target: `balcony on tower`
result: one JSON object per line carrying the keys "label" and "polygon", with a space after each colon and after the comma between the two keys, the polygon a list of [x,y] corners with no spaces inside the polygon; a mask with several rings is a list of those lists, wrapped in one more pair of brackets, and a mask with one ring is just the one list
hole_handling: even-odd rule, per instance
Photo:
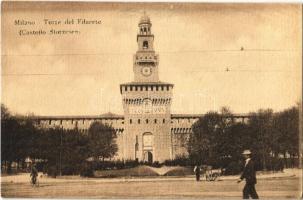
{"label": "balcony on tower", "polygon": [[135,55],[134,56],[134,64],[138,64],[142,65],[146,64],[155,66],[156,65],[158,64],[159,60],[159,56],[153,52],[153,53],[148,54],[146,53],[142,54],[138,53]]}

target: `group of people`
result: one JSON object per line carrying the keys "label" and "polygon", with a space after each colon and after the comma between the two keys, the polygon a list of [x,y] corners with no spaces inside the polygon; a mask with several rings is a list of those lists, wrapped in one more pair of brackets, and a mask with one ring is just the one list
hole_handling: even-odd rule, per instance
{"label": "group of people", "polygon": [[[253,160],[251,158],[251,151],[249,150],[244,150],[242,154],[245,160],[245,163],[243,171],[240,177],[237,182],[239,183],[245,179],[246,183],[243,189],[243,199],[249,199],[250,196],[253,199],[257,199],[259,198],[255,188],[255,184],[257,183],[256,177],[256,173]],[[194,168],[194,172],[196,177],[196,181],[200,181],[200,175],[201,169],[200,165],[196,165]]]}

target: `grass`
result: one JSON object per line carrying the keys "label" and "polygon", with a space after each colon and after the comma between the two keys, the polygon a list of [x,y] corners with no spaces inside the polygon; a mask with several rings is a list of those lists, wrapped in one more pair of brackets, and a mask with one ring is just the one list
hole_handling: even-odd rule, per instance
{"label": "grass", "polygon": [[154,171],[151,167],[147,166],[138,166],[133,168],[127,169],[113,170],[109,170],[95,171],[94,176],[98,178],[110,178],[119,177],[138,176],[158,176],[158,173]]}
{"label": "grass", "polygon": [[105,170],[95,171],[94,176],[98,178],[106,178],[127,177],[136,177],[140,176],[144,177],[149,176],[177,176],[182,176],[193,175],[193,171],[191,168],[187,167],[182,167],[178,166],[170,167],[164,166],[160,168],[156,168],[148,166],[139,166],[132,168],[128,169],[112,170]]}

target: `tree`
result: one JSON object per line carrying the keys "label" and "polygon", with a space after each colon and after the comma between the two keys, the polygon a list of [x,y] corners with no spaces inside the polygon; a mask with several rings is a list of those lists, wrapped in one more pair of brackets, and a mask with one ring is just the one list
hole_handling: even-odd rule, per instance
{"label": "tree", "polygon": [[244,123],[241,122],[233,124],[230,128],[229,134],[230,140],[229,139],[230,149],[230,154],[233,161],[237,162],[241,160],[242,158],[242,153],[244,149],[253,149],[252,142],[254,137],[252,136],[248,125]]}
{"label": "tree", "polygon": [[47,161],[47,170],[50,175],[55,175],[60,174],[64,175],[77,174],[81,171],[81,166],[87,158],[89,153],[88,144],[88,137],[76,128],[71,130],[59,128],[52,128],[48,129],[38,129],[35,140],[35,151],[31,154],[31,158],[43,159],[43,160]]}
{"label": "tree", "polygon": [[15,148],[16,150],[15,139],[17,137],[17,133],[19,129],[19,125],[17,121],[14,117],[12,117],[7,108],[2,104],[1,107],[1,158],[2,164],[5,164],[6,169],[7,167],[7,172],[10,173],[11,171],[11,166],[12,162],[16,159]]}
{"label": "tree", "polygon": [[12,162],[16,162],[18,168],[20,162],[24,162],[25,158],[29,155],[33,148],[32,139],[35,134],[35,128],[33,120],[31,118],[20,116],[12,116],[7,109],[2,103],[1,108],[1,148],[1,155],[2,161],[6,164],[8,173],[12,172],[11,171],[11,166]]}
{"label": "tree", "polygon": [[248,124],[235,122],[231,111],[227,108],[222,107],[221,112],[222,113],[210,112],[199,119],[193,126],[193,133],[190,137],[188,146],[188,150],[190,158],[215,167],[226,168],[230,165],[239,169],[239,164],[242,160],[241,152],[245,149],[252,149],[256,158],[264,167],[270,163],[268,155],[273,148],[274,143],[273,120],[273,114],[272,110],[261,110],[257,113],[251,113],[251,117]]}
{"label": "tree", "polygon": [[188,150],[190,159],[197,163],[202,164],[207,164],[211,162],[211,152],[213,144],[212,136],[219,117],[218,113],[213,112],[209,112],[198,120],[197,122],[193,124],[192,128],[193,132],[190,136],[188,144]]}
{"label": "tree", "polygon": [[233,139],[230,134],[231,128],[234,123],[231,111],[227,108],[223,107],[220,114],[216,112],[210,112],[202,117],[192,126],[193,130],[193,134],[190,135],[188,146],[188,150],[190,158],[196,162],[201,163],[212,165],[216,167],[225,167],[230,161],[231,156],[233,153]]}
{"label": "tree", "polygon": [[299,156],[299,111],[298,107],[292,107],[276,114],[274,118],[274,131],[276,135],[275,138],[276,138],[274,148],[275,155],[282,154],[285,158],[287,153],[290,155],[292,161],[291,166],[293,167],[295,164],[295,158]]}
{"label": "tree", "polygon": [[214,142],[215,144],[214,149],[217,150],[215,154],[218,160],[217,162],[217,166],[224,168],[228,165],[231,160],[233,154],[233,147],[235,146],[234,141],[233,135],[232,134],[231,129],[235,122],[234,121],[233,115],[229,108],[223,106],[220,110],[220,117],[216,126]]}
{"label": "tree", "polygon": [[270,154],[272,151],[273,146],[275,137],[274,136],[273,121],[273,117],[274,115],[272,110],[270,109],[260,109],[258,112],[254,113],[250,113],[250,117],[248,122],[250,134],[251,136],[251,147],[254,151],[255,160],[260,164],[264,171],[270,164]]}
{"label": "tree", "polygon": [[8,119],[11,115],[7,107],[3,104],[1,104],[1,119],[4,120]]}
{"label": "tree", "polygon": [[114,129],[110,126],[106,124],[103,124],[99,122],[95,122],[93,123],[92,123],[88,130],[88,136],[89,144],[90,156],[91,156],[98,160],[100,158],[103,160],[107,158],[109,158],[113,157],[116,153],[118,149],[116,142],[115,144],[116,133]]}

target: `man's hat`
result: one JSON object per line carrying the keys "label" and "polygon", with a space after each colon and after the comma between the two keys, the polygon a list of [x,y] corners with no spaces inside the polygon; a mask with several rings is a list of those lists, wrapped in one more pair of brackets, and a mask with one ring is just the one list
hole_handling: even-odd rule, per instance
{"label": "man's hat", "polygon": [[250,155],[251,153],[251,151],[249,150],[244,150],[242,154],[245,155]]}

